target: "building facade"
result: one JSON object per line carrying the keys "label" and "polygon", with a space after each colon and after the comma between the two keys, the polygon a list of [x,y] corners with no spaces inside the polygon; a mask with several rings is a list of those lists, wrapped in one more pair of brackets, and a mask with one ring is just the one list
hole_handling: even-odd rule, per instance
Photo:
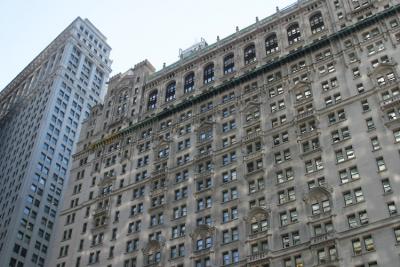
{"label": "building facade", "polygon": [[104,106],[97,106],[83,126],[59,223],[50,266],[102,266],[113,267],[158,266],[193,267],[218,266],[299,267],[319,266],[368,267],[396,267],[399,261],[400,219],[398,212],[400,185],[399,151],[400,147],[399,56],[397,50],[400,40],[399,1],[303,0],[272,15],[211,45],[200,45],[193,51],[183,51],[179,61],[156,72],[148,61],[141,62],[132,69],[111,79]]}
{"label": "building facade", "polygon": [[89,114],[90,108],[99,103],[104,95],[106,82],[111,71],[109,58],[110,48],[107,44],[105,36],[86,19],[77,18],[53,41],[10,83],[0,92],[0,262],[0,266],[43,266],[50,250],[50,240],[54,231],[56,215],[60,206],[63,188],[68,178],[68,172],[73,151],[80,132],[81,123]]}

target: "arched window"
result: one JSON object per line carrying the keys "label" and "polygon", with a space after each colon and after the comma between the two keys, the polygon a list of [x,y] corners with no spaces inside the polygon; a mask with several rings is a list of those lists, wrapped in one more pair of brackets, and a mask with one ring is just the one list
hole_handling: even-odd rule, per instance
{"label": "arched window", "polygon": [[175,92],[176,94],[176,82],[174,81],[172,82],[171,83],[167,85],[166,89],[165,100],[166,102],[174,100],[176,97]]}
{"label": "arched window", "polygon": [[188,93],[194,90],[194,73],[192,72],[188,74],[187,74],[184,79],[184,93]]}
{"label": "arched window", "polygon": [[224,57],[224,63],[223,61],[224,67],[224,74],[228,74],[233,72],[235,71],[234,62],[234,54],[230,54]]}
{"label": "arched window", "polygon": [[147,110],[152,110],[156,108],[157,100],[157,96],[158,92],[159,91],[155,90],[153,91],[149,94],[148,101]]}
{"label": "arched window", "polygon": [[288,27],[287,32],[289,45],[293,44],[301,40],[301,35],[298,23],[295,23]]}
{"label": "arched window", "polygon": [[213,81],[214,81],[214,65],[215,64],[211,63],[205,67],[204,70],[204,75],[203,80],[204,84],[207,84]]}
{"label": "arched window", "polygon": [[256,61],[256,53],[255,46],[256,45],[252,44],[248,46],[244,49],[244,57],[245,65],[249,64]]}
{"label": "arched window", "polygon": [[277,35],[274,33],[270,35],[265,39],[265,43],[266,53],[267,55],[278,51],[279,49]]}
{"label": "arched window", "polygon": [[311,30],[312,34],[315,34],[324,30],[325,28],[323,18],[321,13],[319,12],[310,17],[310,22]]}

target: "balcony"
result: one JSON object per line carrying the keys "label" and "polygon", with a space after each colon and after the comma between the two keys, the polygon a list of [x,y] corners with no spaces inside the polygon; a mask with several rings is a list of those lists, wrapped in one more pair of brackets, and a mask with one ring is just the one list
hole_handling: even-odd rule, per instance
{"label": "balcony", "polygon": [[318,261],[320,262],[315,265],[312,266],[314,267],[336,267],[340,265],[338,265],[339,259],[336,257],[330,257],[332,258],[321,259]]}
{"label": "balcony", "polygon": [[309,110],[297,115],[296,118],[296,122],[299,122],[307,119],[315,115],[315,110],[313,109],[311,110]]}
{"label": "balcony", "polygon": [[164,187],[153,189],[150,191],[150,196],[152,197],[160,195],[166,192],[167,191],[167,187],[166,186]]}
{"label": "balcony", "polygon": [[162,168],[154,170],[151,174],[153,179],[154,178],[156,178],[154,177],[160,176],[167,173],[168,172],[168,168],[166,167],[167,168]]}
{"label": "balcony", "polygon": [[244,159],[245,161],[249,161],[261,156],[263,154],[263,150],[259,150],[259,151],[254,152],[244,156]]}
{"label": "balcony", "polygon": [[252,255],[247,256],[247,262],[248,264],[261,263],[269,263],[270,259],[269,261],[270,256],[269,249],[268,251],[264,251],[252,254]]}
{"label": "balcony", "polygon": [[249,134],[244,137],[243,136],[243,141],[245,142],[249,142],[253,141],[258,138],[263,136],[264,132],[262,131],[257,131],[257,132]]}
{"label": "balcony", "polygon": [[102,214],[106,214],[108,213],[110,209],[110,205],[106,205],[108,206],[100,207],[96,208],[93,212],[93,216],[98,216]]}
{"label": "balcony", "polygon": [[392,96],[391,98],[381,101],[380,104],[381,110],[384,110],[392,107],[400,103],[400,94],[398,95]]}
{"label": "balcony", "polygon": [[195,156],[195,160],[198,161],[205,160],[203,159],[211,158],[213,154],[213,151],[209,150],[211,151],[205,151],[207,152],[200,153]]}
{"label": "balcony", "polygon": [[316,145],[308,150],[301,153],[300,157],[303,158],[314,153],[318,152],[318,153],[322,152],[322,150],[319,144],[317,145]]}
{"label": "balcony", "polygon": [[320,135],[321,132],[320,132],[319,128],[313,128],[312,130],[308,130],[298,133],[297,134],[297,139],[298,141],[302,141],[306,139]]}
{"label": "balcony", "polygon": [[387,115],[385,116],[384,117],[384,122],[385,126],[392,130],[398,128],[400,125],[400,117],[396,117],[396,118],[389,119]]}
{"label": "balcony", "polygon": [[195,175],[195,179],[198,179],[206,177],[211,176],[214,174],[213,170],[206,170],[202,172],[196,172]]}
{"label": "balcony", "polygon": [[251,233],[249,234],[246,242],[254,241],[258,239],[266,238],[266,237],[271,235],[269,228],[266,230],[253,233]]}
{"label": "balcony", "polygon": [[332,240],[336,238],[335,232],[328,232],[330,233],[326,233],[319,235],[311,237],[311,245],[316,245],[322,243],[326,241]]}

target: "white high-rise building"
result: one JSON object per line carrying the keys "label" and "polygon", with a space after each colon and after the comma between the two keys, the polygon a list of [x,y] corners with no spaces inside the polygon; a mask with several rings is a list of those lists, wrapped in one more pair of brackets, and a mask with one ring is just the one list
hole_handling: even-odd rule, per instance
{"label": "white high-rise building", "polygon": [[75,143],[78,139],[81,123],[89,114],[90,108],[100,102],[104,94],[105,83],[111,71],[109,55],[111,48],[106,42],[106,38],[89,20],[78,17],[0,92],[0,266],[43,266],[49,250],[49,245],[65,183],[68,178],[68,170]]}

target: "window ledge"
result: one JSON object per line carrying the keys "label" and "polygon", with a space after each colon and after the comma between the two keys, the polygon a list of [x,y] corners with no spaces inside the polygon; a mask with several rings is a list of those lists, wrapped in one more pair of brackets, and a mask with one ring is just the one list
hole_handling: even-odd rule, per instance
{"label": "window ledge", "polygon": [[381,195],[385,196],[392,195],[393,194],[393,190],[385,192]]}
{"label": "window ledge", "polygon": [[289,222],[288,224],[281,226],[278,227],[282,230],[284,230],[292,226],[293,225],[295,225],[299,223],[299,221],[295,221],[297,222]]}
{"label": "window ledge", "polygon": [[292,179],[286,179],[286,180],[279,183],[275,183],[275,186],[282,187],[280,186],[284,186],[293,181],[294,181],[294,178],[290,178]]}
{"label": "window ledge", "polygon": [[283,203],[278,203],[277,206],[282,206],[296,201],[296,199],[292,200],[289,200]]}
{"label": "window ledge", "polygon": [[354,183],[355,182],[361,179],[362,178],[358,178],[356,179],[350,179],[348,182],[344,183],[340,183],[339,186],[343,186]]}
{"label": "window ledge", "polygon": [[383,173],[389,170],[387,168],[383,170],[377,170],[377,172],[378,174]]}
{"label": "window ledge", "polygon": [[239,197],[236,198],[227,200],[228,201],[221,201],[221,203],[219,204],[224,205],[225,204],[234,202],[234,201],[239,199]]}
{"label": "window ledge", "polygon": [[365,255],[376,252],[376,250],[374,249],[370,251],[363,251],[357,254],[355,254],[353,253],[352,257],[357,257]]}
{"label": "window ledge", "polygon": [[343,208],[348,208],[356,206],[359,204],[367,202],[364,200],[361,201],[349,204],[344,206]]}
{"label": "window ledge", "polygon": [[343,161],[337,162],[336,161],[336,165],[345,164],[343,163],[349,162],[355,159],[356,159],[355,155],[354,157],[345,159]]}

